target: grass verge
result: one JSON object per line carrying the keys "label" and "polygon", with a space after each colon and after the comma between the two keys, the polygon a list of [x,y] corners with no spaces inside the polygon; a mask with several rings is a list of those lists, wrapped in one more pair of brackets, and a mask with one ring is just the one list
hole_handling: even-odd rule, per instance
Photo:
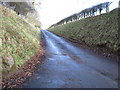
{"label": "grass verge", "polygon": [[118,21],[120,18],[118,17],[118,13],[120,10],[116,9],[108,13],[100,15],[94,17],[90,17],[77,21],[63,25],[56,26],[53,28],[49,28],[48,30],[53,32],[58,35],[62,36],[68,39],[70,39],[77,42],[78,43],[84,43],[89,46],[91,47],[100,49],[102,51],[106,52],[113,53],[117,54],[118,50],[120,50],[120,48],[117,46],[119,45],[118,40]]}
{"label": "grass verge", "polygon": [[[14,71],[14,69],[19,68],[28,60],[32,57],[35,56],[40,49],[40,31],[36,30],[36,28],[35,28],[26,22],[21,18],[13,11],[7,8],[0,5],[0,24],[1,22],[0,29],[0,59],[2,59],[3,65],[2,63],[3,74],[6,73],[11,72],[9,71]],[[11,64],[14,64],[11,68],[10,67]]]}

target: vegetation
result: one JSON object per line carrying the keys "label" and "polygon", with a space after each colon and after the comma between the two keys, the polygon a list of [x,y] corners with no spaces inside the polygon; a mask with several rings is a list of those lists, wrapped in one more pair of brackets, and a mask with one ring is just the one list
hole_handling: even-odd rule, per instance
{"label": "vegetation", "polygon": [[[40,34],[38,30],[26,22],[16,14],[16,12],[5,7],[3,7],[0,3],[0,13],[1,11],[0,16],[1,16],[0,19],[1,24],[0,25],[0,59],[2,59],[3,64],[2,68],[3,66],[3,72],[5,72],[13,69],[14,68],[18,68],[23,65],[26,61],[36,54],[40,48],[39,39],[40,41],[40,36],[39,36]],[[11,68],[10,67],[11,64],[14,64]],[[10,63],[8,62],[11,61]],[[11,63],[12,62],[14,63]]]}
{"label": "vegetation", "polygon": [[29,3],[25,0],[25,2],[2,2],[3,5],[9,8],[12,8],[17,14],[26,15],[28,12],[35,11],[35,9],[32,3],[34,2],[29,2]]}
{"label": "vegetation", "polygon": [[39,14],[38,16],[38,12],[35,7],[38,6],[36,7],[40,7],[40,3],[38,2],[29,2],[26,0],[23,2],[1,2],[2,5],[15,11],[20,17],[24,19],[29,23],[37,28],[41,29],[40,28],[40,24],[41,24],[39,20],[38,21]]}
{"label": "vegetation", "polygon": [[109,50],[111,52],[115,52],[119,49],[118,44],[118,9],[116,9],[108,13],[100,15],[94,17],[90,17],[73,22],[63,25],[59,25],[54,27],[49,28],[49,30],[61,36],[65,37],[69,39],[72,39],[78,42],[79,43],[83,42],[90,46],[97,47],[98,47],[104,50]]}
{"label": "vegetation", "polygon": [[66,24],[70,22],[77,21],[75,20],[80,20],[80,19],[92,16],[95,16],[95,13],[99,11],[99,14],[101,14],[102,10],[104,10],[105,9],[107,14],[108,11],[109,13],[109,5],[113,2],[103,2],[105,3],[101,3],[97,5],[93,6],[89,8],[87,8],[78,13],[72,15],[64,19],[63,19],[55,24],[51,25],[51,27],[53,27],[57,25],[61,25]]}
{"label": "vegetation", "polygon": [[35,26],[35,27],[40,29],[41,25],[40,21],[36,20],[38,19],[32,14],[34,13],[28,13],[25,19],[25,20],[31,24],[31,25]]}

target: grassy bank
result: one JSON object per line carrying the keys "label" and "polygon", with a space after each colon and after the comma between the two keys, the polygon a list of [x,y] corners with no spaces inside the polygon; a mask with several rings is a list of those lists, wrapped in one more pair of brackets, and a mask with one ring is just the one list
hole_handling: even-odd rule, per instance
{"label": "grassy bank", "polygon": [[0,5],[0,36],[0,59],[2,59],[3,65],[2,64],[3,72],[5,72],[13,70],[13,68],[17,68],[21,67],[24,63],[37,53],[40,49],[40,43],[39,45],[40,37],[40,33],[35,28],[31,26],[21,18],[13,11]]}
{"label": "grassy bank", "polygon": [[89,46],[94,48],[98,48],[104,51],[109,51],[110,53],[117,52],[119,48],[118,47],[118,18],[119,20],[118,15],[118,9],[116,9],[114,10],[109,13],[103,14],[98,16],[85,18],[86,19],[81,19],[81,20],[70,23],[64,25],[58,26],[53,27],[55,28],[49,28],[49,30],[59,35],[67,38],[70,39],[77,41],[78,43],[82,43],[83,42],[87,44]]}

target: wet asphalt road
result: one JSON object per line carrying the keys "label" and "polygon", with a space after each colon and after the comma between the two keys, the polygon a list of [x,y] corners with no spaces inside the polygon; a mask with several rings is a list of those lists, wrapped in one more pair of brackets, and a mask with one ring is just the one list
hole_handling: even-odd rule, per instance
{"label": "wet asphalt road", "polygon": [[90,51],[77,46],[76,46],[70,42],[60,37],[59,37],[52,33],[46,30],[42,30],[42,34],[44,39],[45,45],[45,56],[46,56],[43,64],[38,66],[38,68],[35,74],[27,81],[22,85],[22,87],[27,88],[117,88],[118,86],[118,81],[117,83],[118,77],[118,65],[117,63],[110,60],[109,59],[111,58],[106,58],[96,54]]}

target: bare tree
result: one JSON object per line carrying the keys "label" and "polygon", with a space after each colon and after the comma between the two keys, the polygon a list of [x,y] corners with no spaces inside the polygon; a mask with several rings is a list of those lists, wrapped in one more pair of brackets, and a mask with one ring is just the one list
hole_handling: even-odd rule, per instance
{"label": "bare tree", "polygon": [[[96,14],[98,10],[100,15],[103,9],[105,9],[107,13],[108,11],[109,13],[109,7],[112,2],[103,2],[105,3],[101,3],[97,5],[93,6],[89,8],[87,8],[78,13],[76,13],[66,18],[65,18],[57,23],[51,26],[52,27],[58,25],[64,24],[75,21],[75,20],[79,20],[80,18],[84,18],[92,16],[95,16],[95,12]],[[119,7],[120,5],[120,0],[119,2]]]}
{"label": "bare tree", "polygon": [[32,12],[35,11],[35,6],[34,8],[33,2],[28,2],[25,0],[25,2],[2,2],[3,5],[9,8],[14,8],[14,11],[18,14],[20,14],[26,16],[28,12]]}
{"label": "bare tree", "polygon": [[104,3],[103,4],[103,8],[107,9],[106,10],[106,13],[109,12],[109,7],[112,2],[106,2]]}
{"label": "bare tree", "polygon": [[103,9],[102,5],[104,4],[99,4],[98,6],[97,4],[98,11],[99,9],[99,14],[101,14],[101,12]]}

